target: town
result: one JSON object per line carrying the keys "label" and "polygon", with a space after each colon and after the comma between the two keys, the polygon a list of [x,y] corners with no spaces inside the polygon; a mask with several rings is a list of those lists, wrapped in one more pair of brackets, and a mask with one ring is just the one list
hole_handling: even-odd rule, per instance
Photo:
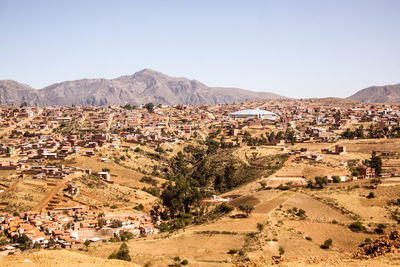
{"label": "town", "polygon": [[[292,190],[319,188],[329,184],[335,188],[339,185],[358,186],[367,183],[371,198],[375,196],[373,190],[381,183],[398,185],[400,181],[400,156],[396,147],[400,133],[400,106],[385,104],[368,104],[329,98],[314,100],[259,100],[232,104],[187,106],[183,105],[166,106],[148,103],[138,107],[133,105],[97,107],[29,107],[25,105],[1,108],[0,143],[0,229],[3,233],[0,249],[2,256],[36,248],[79,248],[144,237],[177,231],[205,218],[201,206],[220,208],[219,203],[249,203],[243,199],[242,185],[248,186],[247,194],[256,190],[258,184],[265,190]],[[172,201],[174,188],[180,186],[182,173],[188,172],[192,168],[190,187],[196,186],[202,194],[180,208]],[[209,170],[198,162],[214,154],[227,150],[234,158],[223,163],[222,178],[218,173],[218,167]],[[238,173],[237,158],[248,169],[245,174]],[[254,207],[247,208],[239,207],[249,215]],[[392,208],[391,214],[399,214]],[[196,206],[199,199],[203,204]]]}

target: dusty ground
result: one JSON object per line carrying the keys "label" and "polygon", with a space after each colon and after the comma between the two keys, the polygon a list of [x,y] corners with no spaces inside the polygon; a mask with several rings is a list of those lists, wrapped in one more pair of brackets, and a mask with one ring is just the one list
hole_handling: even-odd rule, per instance
{"label": "dusty ground", "polygon": [[0,257],[0,265],[3,266],[63,266],[67,267],[72,266],[79,266],[83,267],[90,266],[134,266],[138,266],[138,265],[124,261],[116,260],[109,260],[97,257],[88,256],[81,253],[78,253],[66,250],[43,250],[41,251],[36,251],[28,252],[17,255],[2,257]]}

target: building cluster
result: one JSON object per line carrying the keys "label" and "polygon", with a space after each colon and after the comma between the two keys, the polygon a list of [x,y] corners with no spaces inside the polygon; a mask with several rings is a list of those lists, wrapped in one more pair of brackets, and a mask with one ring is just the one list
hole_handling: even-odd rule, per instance
{"label": "building cluster", "polygon": [[0,251],[12,252],[24,245],[46,247],[70,247],[76,245],[82,244],[87,240],[94,242],[102,241],[104,242],[114,237],[119,237],[123,234],[130,233],[134,236],[155,234],[158,230],[154,227],[158,224],[158,219],[146,213],[108,213],[104,214],[77,207],[73,209],[57,209],[47,212],[38,212],[30,211],[21,215],[5,213],[0,213],[0,230],[11,240],[10,244],[0,246]]}

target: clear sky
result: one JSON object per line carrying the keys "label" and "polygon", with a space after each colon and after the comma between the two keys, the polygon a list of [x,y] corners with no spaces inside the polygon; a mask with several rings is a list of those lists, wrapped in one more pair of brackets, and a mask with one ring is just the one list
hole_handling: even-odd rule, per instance
{"label": "clear sky", "polygon": [[269,91],[292,97],[348,96],[360,89],[373,85],[382,85],[400,83],[400,0],[279,0],[243,1],[227,0],[177,1],[173,0],[107,1],[95,0],[36,1],[0,0],[0,79],[11,79],[28,84],[35,88],[41,88],[56,82],[84,78],[111,78],[134,73],[144,68],[150,68],[172,76],[185,77],[198,80],[210,86],[236,87],[258,91]]}

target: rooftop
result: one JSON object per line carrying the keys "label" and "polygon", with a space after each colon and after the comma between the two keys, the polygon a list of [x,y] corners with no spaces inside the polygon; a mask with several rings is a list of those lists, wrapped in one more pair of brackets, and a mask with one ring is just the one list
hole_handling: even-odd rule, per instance
{"label": "rooftop", "polygon": [[259,109],[249,109],[245,110],[240,110],[236,112],[230,114],[233,115],[276,115],[276,114],[272,112]]}

